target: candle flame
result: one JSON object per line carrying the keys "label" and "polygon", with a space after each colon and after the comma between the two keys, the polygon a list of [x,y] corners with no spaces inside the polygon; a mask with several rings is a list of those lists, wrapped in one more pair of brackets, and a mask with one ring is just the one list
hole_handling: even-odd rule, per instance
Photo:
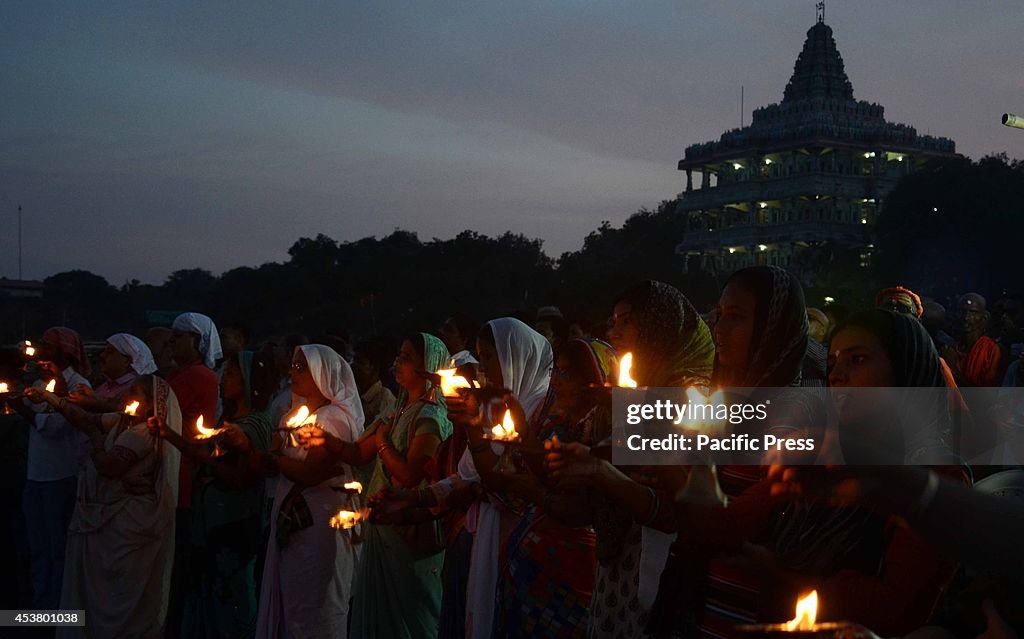
{"label": "candle flame", "polygon": [[136,400],[127,405],[124,409],[124,414],[131,416],[136,416],[138,408],[139,408],[140,402]]}
{"label": "candle flame", "polygon": [[199,434],[199,438],[208,438],[213,436],[219,433],[221,431],[218,429],[213,429],[204,427],[203,422],[203,417],[201,414],[196,421],[196,428]]}
{"label": "candle flame", "polygon": [[303,405],[298,408],[293,416],[286,421],[286,426],[291,427],[297,427],[303,424],[309,415],[309,411],[307,405]]}
{"label": "candle flame", "polygon": [[34,347],[28,346],[26,346],[25,350],[25,354],[29,357],[34,357],[36,352]]}
{"label": "candle flame", "polygon": [[633,360],[633,353],[626,353],[621,357],[619,364],[619,375],[618,386],[626,388],[637,388],[638,384],[631,376],[631,372]]}
{"label": "candle flame", "polygon": [[56,387],[56,380],[52,378],[46,386],[45,389],[48,392],[54,392]]}
{"label": "candle flame", "polygon": [[492,429],[492,434],[495,439],[504,440],[513,440],[519,437],[516,430],[514,421],[511,414],[511,411],[507,409],[505,413],[501,424],[496,424]]}
{"label": "candle flame", "polygon": [[0,393],[8,393],[9,391],[9,387],[7,383],[5,382],[0,382]]}
{"label": "candle flame", "polygon": [[811,593],[799,599],[796,606],[796,615],[793,620],[786,622],[785,626],[787,631],[808,631],[813,629],[816,620],[818,603],[818,595],[816,591],[812,591]]}
{"label": "candle flame", "polygon": [[440,378],[442,394],[447,397],[454,397],[458,395],[458,388],[471,388],[472,386],[464,376],[456,375],[456,369],[443,369],[435,371]]}
{"label": "candle flame", "polygon": [[348,490],[353,490],[357,493],[361,493],[363,488],[361,483],[357,481],[351,481],[353,482],[348,482],[344,484],[344,488]]}
{"label": "candle flame", "polygon": [[354,528],[359,523],[364,520],[365,516],[363,512],[356,512],[343,509],[329,519],[329,524],[332,528],[345,530]]}

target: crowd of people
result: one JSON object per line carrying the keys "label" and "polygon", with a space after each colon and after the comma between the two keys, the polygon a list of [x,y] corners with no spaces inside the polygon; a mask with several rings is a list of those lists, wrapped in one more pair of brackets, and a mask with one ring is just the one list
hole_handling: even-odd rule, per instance
{"label": "crowd of people", "polygon": [[[745,624],[786,622],[801,595],[819,593],[818,619],[848,622],[856,636],[1015,637],[1024,626],[1020,602],[1024,600],[1024,474],[1011,455],[970,466],[963,451],[983,454],[998,437],[1024,428],[1024,405],[1012,388],[1024,386],[1021,308],[1003,307],[994,319],[983,296],[966,293],[951,311],[900,286],[881,291],[872,309],[807,308],[799,281],[780,267],[740,269],[727,280],[716,308],[700,315],[681,291],[663,282],[638,282],[612,301],[606,331],[567,321],[555,307],[478,323],[456,312],[434,331],[413,331],[400,338],[284,335],[256,343],[237,320],[217,328],[210,317],[190,311],[140,337],[122,333],[109,336],[94,375],[80,336],[71,328],[54,326],[31,340],[3,403],[27,422],[29,436],[23,506],[35,610],[85,610],[86,626],[57,628],[57,637],[230,638],[740,637]],[[805,387],[897,389],[886,403],[837,405],[840,466],[773,466],[764,458],[733,466],[619,466],[613,463],[611,387],[619,383],[619,357],[629,353],[638,386],[765,389]],[[943,437],[911,442],[897,436],[913,389],[946,388],[949,398],[914,416]],[[809,403],[790,413],[789,432],[817,431],[826,419],[820,406]],[[438,371],[454,368],[477,388],[444,393]],[[490,433],[508,414],[519,438],[513,443],[496,440]],[[885,442],[887,465],[860,465],[871,454],[864,442]],[[778,424],[748,423],[745,430],[781,428]],[[958,392],[968,388],[990,389],[986,396]]]}

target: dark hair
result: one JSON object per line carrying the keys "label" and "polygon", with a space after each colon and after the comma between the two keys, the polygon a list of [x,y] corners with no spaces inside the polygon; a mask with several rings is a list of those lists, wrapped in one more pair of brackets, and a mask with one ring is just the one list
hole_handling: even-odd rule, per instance
{"label": "dark hair", "polygon": [[252,369],[250,373],[251,409],[255,411],[264,411],[269,407],[279,383],[280,376],[277,369],[275,347],[269,348],[265,347],[254,353],[251,365]]}
{"label": "dark hair", "polygon": [[243,346],[249,344],[251,339],[251,332],[247,325],[238,320],[233,320],[221,325],[221,331],[231,331],[237,333],[242,338]]}
{"label": "dark hair", "polygon": [[425,361],[425,344],[423,334],[418,332],[412,332],[405,334],[402,338],[402,342],[407,341],[411,343],[421,362]]}
{"label": "dark hair", "polygon": [[281,341],[286,352],[286,356],[289,361],[293,355],[295,350],[298,346],[310,344],[310,340],[306,335],[297,333],[291,333],[284,336]]}
{"label": "dark hair", "polygon": [[373,336],[362,340],[355,345],[354,350],[354,355],[367,360],[372,365],[376,368],[379,374],[383,375],[390,367],[395,357],[396,351],[393,344],[389,339],[379,336]]}
{"label": "dark hair", "polygon": [[470,340],[476,335],[479,330],[480,324],[462,312],[456,312],[450,316],[450,320],[458,332],[460,337],[466,340]]}
{"label": "dark hair", "polygon": [[551,328],[554,339],[556,343],[565,343],[569,337],[569,323],[564,317],[558,316],[549,316],[537,320],[537,324],[544,322],[548,323]]}
{"label": "dark hair", "polygon": [[482,325],[477,334],[477,340],[481,340],[491,345],[496,347],[496,340],[491,325],[488,323]]}
{"label": "dark hair", "polygon": [[557,348],[555,355],[555,361],[563,357],[568,360],[570,373],[584,384],[602,385],[603,381],[595,367],[593,355],[591,349],[584,341],[577,339],[572,339]]}

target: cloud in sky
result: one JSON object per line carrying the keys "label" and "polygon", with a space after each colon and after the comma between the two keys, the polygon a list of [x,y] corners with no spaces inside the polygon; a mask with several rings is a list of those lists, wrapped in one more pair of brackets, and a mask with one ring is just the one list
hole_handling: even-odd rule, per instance
{"label": "cloud in sky", "polygon": [[[406,228],[426,237],[449,237],[466,227],[492,234],[509,229],[544,239],[549,254],[576,249],[602,219],[620,222],[637,209],[673,197],[684,187],[675,165],[686,145],[711,139],[740,123],[739,86],[745,86],[747,122],[754,107],[778,101],[813,17],[813,4],[804,0],[616,3],[549,0],[523,3],[305,2],[180,2],[146,6],[116,1],[89,4],[3,3],[0,78],[7,96],[0,137],[0,226],[11,230],[18,201],[25,206],[26,277],[40,277],[71,268],[88,268],[120,283],[131,276],[156,283],[176,268],[199,266],[216,271],[283,258],[294,239],[322,232],[344,241]],[[1024,111],[1024,83],[1014,64],[1024,5],[925,0],[894,3],[872,0],[827,9],[857,97],[885,104],[887,118],[957,140],[959,150],[975,158],[996,150],[1024,157],[1024,137],[998,125],[1002,111]],[[16,276],[14,233],[1,235],[0,275]]]}

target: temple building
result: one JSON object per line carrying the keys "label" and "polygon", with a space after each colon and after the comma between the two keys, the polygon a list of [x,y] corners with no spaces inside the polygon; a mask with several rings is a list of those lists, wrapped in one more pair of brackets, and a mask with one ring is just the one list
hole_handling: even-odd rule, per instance
{"label": "temple building", "polygon": [[686,269],[695,268],[722,275],[749,265],[778,265],[794,271],[809,283],[828,265],[836,248],[859,250],[861,266],[868,265],[873,247],[873,227],[883,199],[901,178],[933,158],[955,156],[955,143],[950,139],[918,134],[912,126],[886,122],[882,105],[856,100],[830,27],[825,24],[823,5],[819,5],[817,24],[810,28],[781,102],[754,110],[751,125],[724,133],[719,140],[689,146],[677,167],[686,173],[686,191],[680,195],[677,211],[688,218],[687,230],[676,252],[685,257]]}

